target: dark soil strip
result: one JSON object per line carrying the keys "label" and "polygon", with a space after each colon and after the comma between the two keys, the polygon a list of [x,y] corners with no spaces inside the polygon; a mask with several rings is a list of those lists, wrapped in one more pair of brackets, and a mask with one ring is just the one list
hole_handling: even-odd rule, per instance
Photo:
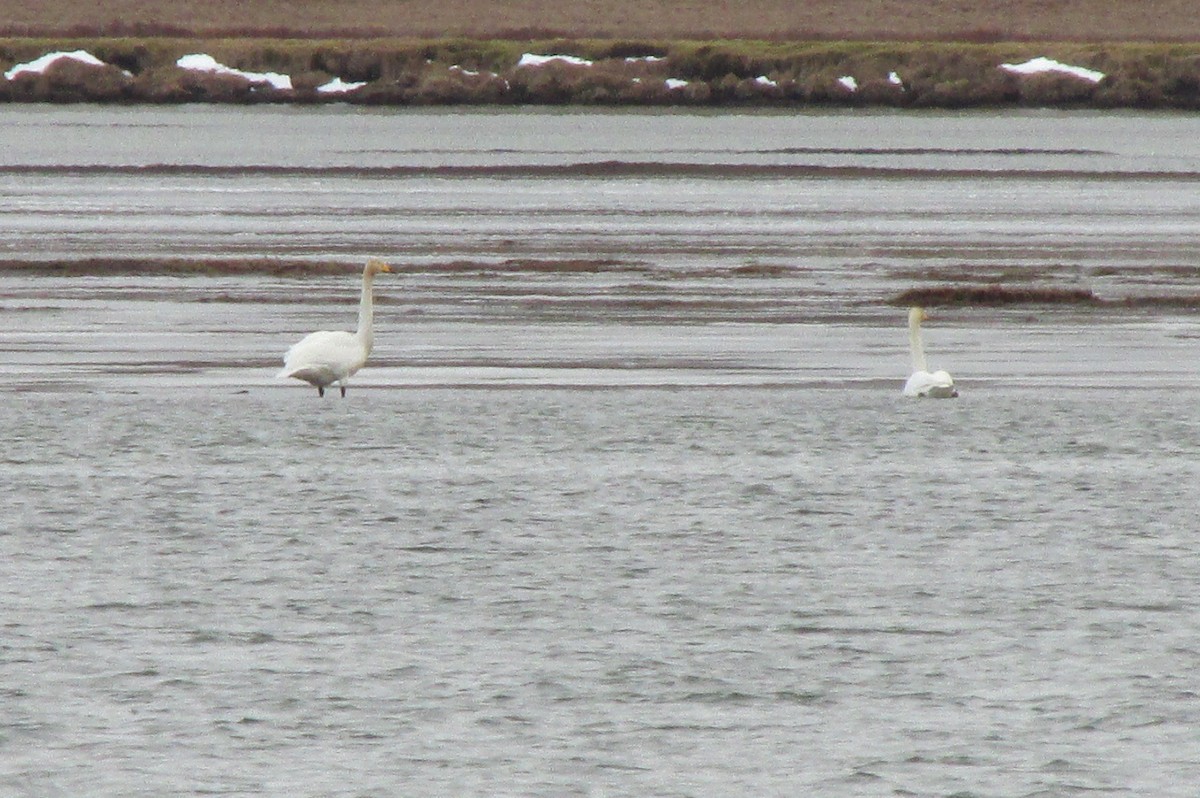
{"label": "dark soil strip", "polygon": [[1153,308],[1200,309],[1200,295],[1159,295],[1104,299],[1087,289],[1045,288],[1032,287],[1014,288],[1000,286],[953,285],[911,289],[905,291],[889,300],[889,304],[897,306],[1006,306],[1061,305],[1104,308]]}
{"label": "dark soil strip", "polygon": [[1123,181],[1200,180],[1200,172],[1146,171],[1098,171],[1063,169],[1036,170],[936,169],[889,167],[828,166],[806,164],[706,164],[614,161],[599,161],[554,165],[435,166],[431,167],[387,166],[374,167],[354,166],[309,167],[258,165],[219,166],[190,164],[116,165],[0,165],[0,175],[36,175],[57,176],[126,175],[224,177],[266,176],[291,177],[350,177],[364,179],[519,177],[571,178],[655,177],[712,178],[792,178],[991,179],[1090,180]]}

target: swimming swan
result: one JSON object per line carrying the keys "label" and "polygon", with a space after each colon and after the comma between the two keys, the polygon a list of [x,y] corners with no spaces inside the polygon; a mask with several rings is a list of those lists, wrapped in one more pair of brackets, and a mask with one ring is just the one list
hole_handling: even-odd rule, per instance
{"label": "swimming swan", "polygon": [[903,392],[905,396],[916,397],[947,398],[957,397],[958,393],[951,377],[946,371],[940,370],[932,373],[928,371],[921,338],[920,324],[929,317],[921,307],[911,307],[908,314],[909,324],[910,347],[914,372],[907,381]]}
{"label": "swimming swan", "polygon": [[320,396],[324,397],[325,387],[336,382],[342,396],[346,396],[346,380],[365,364],[373,343],[373,299],[372,295],[373,279],[376,274],[392,272],[391,267],[383,261],[373,258],[368,260],[363,272],[358,328],[355,333],[343,331],[319,331],[309,334],[290,348],[284,358],[285,367],[276,377],[299,379],[316,386]]}

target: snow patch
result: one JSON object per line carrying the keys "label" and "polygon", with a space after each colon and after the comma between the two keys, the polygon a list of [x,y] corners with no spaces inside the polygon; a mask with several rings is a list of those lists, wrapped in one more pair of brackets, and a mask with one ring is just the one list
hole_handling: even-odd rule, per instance
{"label": "snow patch", "polygon": [[675,78],[669,78],[664,82],[668,90],[674,90],[681,89],[689,85],[689,81]]}
{"label": "snow patch", "polygon": [[858,88],[857,80],[852,76],[844,76],[839,78],[837,82],[847,90],[852,93],[856,92]]}
{"label": "snow patch", "polygon": [[68,51],[60,51],[48,53],[32,61],[16,65],[4,73],[5,79],[10,80],[22,74],[43,74],[54,64],[62,60],[73,60],[89,66],[100,67],[108,65],[85,50]]}
{"label": "snow patch", "polygon": [[891,71],[888,76],[888,82],[894,85],[903,86],[903,82],[901,78],[896,71]]}
{"label": "snow patch", "polygon": [[469,78],[474,78],[484,76],[489,80],[494,81],[500,81],[506,91],[510,88],[509,81],[503,78],[494,71],[489,71],[485,73],[481,71],[469,69],[456,64],[449,67],[449,71],[463,76]]}
{"label": "snow patch", "polygon": [[350,82],[344,81],[339,77],[335,77],[330,81],[322,85],[317,87],[316,91],[325,94],[342,94],[354,91],[367,84],[364,82]]}
{"label": "snow patch", "polygon": [[274,73],[259,73],[243,71],[226,66],[218,62],[211,56],[204,54],[191,54],[180,57],[175,64],[181,68],[186,70],[228,75],[240,77],[254,83],[266,83],[278,90],[289,90],[293,88],[290,76]]}
{"label": "snow patch", "polygon": [[1044,57],[1037,57],[1021,64],[1002,63],[999,68],[1014,74],[1027,75],[1054,72],[1066,74],[1095,83],[1099,82],[1105,78],[1104,73],[1082,67],[1069,65]]}
{"label": "snow patch", "polygon": [[521,56],[517,66],[520,67],[535,67],[544,65],[556,61],[577,66],[592,66],[594,62],[579,57],[568,55],[542,55],[526,53]]}
{"label": "snow patch", "polygon": [[778,87],[778,83],[767,76],[763,75],[755,78],[755,84],[765,87]]}
{"label": "snow patch", "polygon": [[649,55],[651,56],[631,57],[627,57],[623,60],[627,63],[640,63],[638,62],[652,63],[665,60],[665,57]]}

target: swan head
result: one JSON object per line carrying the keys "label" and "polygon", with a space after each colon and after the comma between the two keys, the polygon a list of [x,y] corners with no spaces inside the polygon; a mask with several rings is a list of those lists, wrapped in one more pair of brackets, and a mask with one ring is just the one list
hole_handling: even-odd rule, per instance
{"label": "swan head", "polygon": [[926,321],[929,317],[924,308],[914,306],[909,309],[908,317],[910,325],[914,326]]}
{"label": "swan head", "polygon": [[367,263],[366,268],[367,274],[372,275],[383,273],[390,273],[393,271],[391,266],[385,262],[377,258],[370,258]]}

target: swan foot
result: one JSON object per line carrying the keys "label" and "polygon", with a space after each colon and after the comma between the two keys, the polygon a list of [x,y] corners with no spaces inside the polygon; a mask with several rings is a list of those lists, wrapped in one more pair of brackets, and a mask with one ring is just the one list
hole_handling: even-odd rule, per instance
{"label": "swan foot", "polygon": [[338,387],[340,387],[340,393],[343,398],[346,396],[346,387],[343,385]]}

